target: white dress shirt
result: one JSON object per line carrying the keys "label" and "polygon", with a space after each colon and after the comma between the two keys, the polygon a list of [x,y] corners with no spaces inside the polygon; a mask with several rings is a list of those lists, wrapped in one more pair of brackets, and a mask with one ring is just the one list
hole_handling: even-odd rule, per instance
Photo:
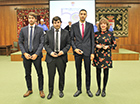
{"label": "white dress shirt", "polygon": [[84,23],[81,23],[79,20],[79,25],[81,34],[82,36],[82,24],[84,24],[84,31],[85,33],[85,29],[86,25],[85,27],[86,24],[84,20]]}
{"label": "white dress shirt", "polygon": [[[60,43],[61,39],[60,41],[61,37],[61,28],[59,28],[58,35],[58,51],[60,51]],[[54,51],[56,51],[56,29],[54,29],[54,41],[55,39],[54,44]]]}

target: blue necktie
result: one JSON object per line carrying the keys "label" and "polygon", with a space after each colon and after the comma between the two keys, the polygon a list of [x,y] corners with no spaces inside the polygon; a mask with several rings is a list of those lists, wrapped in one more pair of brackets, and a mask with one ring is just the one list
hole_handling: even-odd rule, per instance
{"label": "blue necktie", "polygon": [[29,27],[31,28],[30,31],[30,42],[29,47],[29,51],[32,52],[32,30],[33,26]]}

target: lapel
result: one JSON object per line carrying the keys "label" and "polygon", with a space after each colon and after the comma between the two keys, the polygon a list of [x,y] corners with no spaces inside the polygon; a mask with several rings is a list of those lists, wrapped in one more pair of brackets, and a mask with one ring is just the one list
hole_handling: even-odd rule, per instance
{"label": "lapel", "polygon": [[62,32],[64,32],[62,28],[61,30],[60,41],[60,48],[61,50],[62,43],[62,39],[64,36],[63,37],[64,33]]}
{"label": "lapel", "polygon": [[50,34],[52,38],[51,41],[52,39],[52,49],[54,49],[54,41],[55,43],[54,38],[54,29],[51,29]]}
{"label": "lapel", "polygon": [[79,34],[82,40],[82,35],[80,29],[79,22],[76,23],[77,26],[75,26],[79,29],[77,29]]}
{"label": "lapel", "polygon": [[88,26],[89,26],[87,22],[85,22],[85,26],[84,37],[85,37],[87,30]]}
{"label": "lapel", "polygon": [[28,27],[30,26],[26,26],[25,30],[25,34],[27,37],[28,40]]}
{"label": "lapel", "polygon": [[[87,30],[88,26],[89,26],[87,22],[85,20],[85,26],[84,37],[85,37]],[[82,38],[82,35],[80,29],[79,22],[76,23],[78,24],[76,24],[78,28],[79,29],[77,29],[79,33],[81,38]]]}
{"label": "lapel", "polygon": [[36,36],[37,28],[36,24],[34,30],[34,36],[33,34],[34,38],[33,36],[33,42]]}

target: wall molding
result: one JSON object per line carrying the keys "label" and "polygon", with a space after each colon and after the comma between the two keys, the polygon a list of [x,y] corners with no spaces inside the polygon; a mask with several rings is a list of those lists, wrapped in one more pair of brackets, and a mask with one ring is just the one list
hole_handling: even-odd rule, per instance
{"label": "wall molding", "polygon": [[24,4],[18,3],[20,4],[1,4],[0,6],[15,6],[28,5],[49,5],[49,3],[22,3]]}

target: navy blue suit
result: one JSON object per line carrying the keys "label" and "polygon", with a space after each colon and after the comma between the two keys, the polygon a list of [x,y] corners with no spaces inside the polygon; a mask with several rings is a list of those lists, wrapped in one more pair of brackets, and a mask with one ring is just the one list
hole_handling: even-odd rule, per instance
{"label": "navy blue suit", "polygon": [[[28,90],[32,90],[31,72],[32,63],[33,63],[37,72],[38,77],[39,89],[40,91],[43,90],[43,75],[41,63],[42,53],[42,51],[44,43],[44,36],[43,29],[38,26],[35,25],[34,30],[33,45],[33,47],[32,52],[29,52],[28,35],[28,29],[29,27],[27,26],[22,28],[19,35],[19,45],[21,52],[22,52],[23,64],[25,69],[25,75],[26,73],[25,77],[27,85]],[[29,59],[29,60],[25,58],[24,54],[23,56],[24,53],[27,53],[31,55],[36,54],[37,54],[38,57],[34,60]]]}

